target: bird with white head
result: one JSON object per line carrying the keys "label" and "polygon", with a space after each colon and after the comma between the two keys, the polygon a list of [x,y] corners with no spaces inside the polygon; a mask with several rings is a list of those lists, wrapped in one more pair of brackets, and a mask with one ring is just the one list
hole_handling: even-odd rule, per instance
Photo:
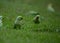
{"label": "bird with white head", "polygon": [[33,21],[35,24],[39,24],[40,22],[40,15],[36,15],[33,19]]}
{"label": "bird with white head", "polygon": [[23,20],[22,16],[17,16],[17,17],[14,23],[14,27],[15,29],[18,28],[20,29],[22,24],[22,18]]}
{"label": "bird with white head", "polygon": [[49,12],[55,12],[55,10],[52,5],[51,3],[47,5],[49,6],[47,8]]}

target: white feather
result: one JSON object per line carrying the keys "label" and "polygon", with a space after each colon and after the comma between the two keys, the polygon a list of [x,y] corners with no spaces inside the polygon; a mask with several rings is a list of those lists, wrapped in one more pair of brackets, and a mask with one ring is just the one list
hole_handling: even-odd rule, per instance
{"label": "white feather", "polygon": [[21,20],[22,16],[18,16],[15,21],[15,24],[21,24],[23,22]]}
{"label": "white feather", "polygon": [[48,4],[48,8],[47,6],[48,11],[53,12],[55,12],[54,7],[53,9],[52,4]]}
{"label": "white feather", "polygon": [[0,28],[1,28],[3,24],[2,21],[2,16],[0,16]]}

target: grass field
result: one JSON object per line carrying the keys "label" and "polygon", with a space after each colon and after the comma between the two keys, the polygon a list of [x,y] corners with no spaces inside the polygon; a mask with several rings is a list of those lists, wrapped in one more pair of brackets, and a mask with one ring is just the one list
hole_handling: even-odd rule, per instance
{"label": "grass field", "polygon": [[[60,32],[45,32],[41,31],[43,32],[37,31],[39,30],[52,29],[50,30],[60,29],[60,0],[0,0],[0,15],[2,15],[4,17],[3,22],[3,26],[1,30],[0,28],[0,43],[60,43]],[[18,15],[19,17],[19,15],[23,16],[24,20],[24,26],[23,24],[22,29],[17,29],[19,30],[13,29],[13,25],[14,21],[15,20]],[[32,18],[35,16],[28,14],[29,11],[36,11],[40,13],[41,20],[40,24],[35,24],[32,22]],[[55,8],[56,11],[54,13],[50,12],[47,11],[47,5],[50,3],[52,3],[54,8]]]}

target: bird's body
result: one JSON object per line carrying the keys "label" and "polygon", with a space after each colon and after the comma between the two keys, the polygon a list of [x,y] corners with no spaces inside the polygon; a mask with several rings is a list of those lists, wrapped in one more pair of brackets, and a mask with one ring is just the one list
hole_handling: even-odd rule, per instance
{"label": "bird's body", "polygon": [[49,12],[55,12],[54,7],[53,9],[52,4],[48,4],[48,7],[47,8]]}
{"label": "bird's body", "polygon": [[2,20],[2,16],[0,16],[0,29],[3,25]]}
{"label": "bird's body", "polygon": [[2,27],[2,24],[3,26],[1,19],[0,21],[0,27]]}
{"label": "bird's body", "polygon": [[35,15],[40,15],[38,12],[34,11],[29,11],[29,14],[32,15],[37,16]]}
{"label": "bird's body", "polygon": [[33,21],[35,24],[39,24],[40,22],[40,15],[36,15],[33,20]]}
{"label": "bird's body", "polygon": [[14,28],[19,28],[20,30],[22,23],[22,18],[23,20],[22,16],[18,16],[15,21],[14,24]]}

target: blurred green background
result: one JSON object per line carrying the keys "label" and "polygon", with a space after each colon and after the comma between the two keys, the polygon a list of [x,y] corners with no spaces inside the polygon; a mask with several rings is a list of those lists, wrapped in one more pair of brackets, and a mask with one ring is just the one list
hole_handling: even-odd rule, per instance
{"label": "blurred green background", "polygon": [[[60,29],[60,0],[0,0],[0,15],[2,15],[4,19],[3,20],[3,26],[1,30],[0,28],[0,43],[60,43],[60,33],[58,32],[42,32],[38,31],[40,32],[36,31],[32,31],[34,30],[38,30],[43,29],[41,30],[48,29],[55,30],[56,29]],[[19,16],[19,15],[23,16],[25,24],[24,22],[24,26],[23,24],[22,29],[18,29],[18,30],[13,29],[13,24],[17,16]],[[34,18],[34,16],[29,14],[29,11],[35,11],[40,13],[41,20],[40,24],[35,24],[32,22],[32,18]],[[53,12],[48,12],[47,9],[47,5],[50,3],[52,3],[55,10],[55,12],[51,13]]]}

